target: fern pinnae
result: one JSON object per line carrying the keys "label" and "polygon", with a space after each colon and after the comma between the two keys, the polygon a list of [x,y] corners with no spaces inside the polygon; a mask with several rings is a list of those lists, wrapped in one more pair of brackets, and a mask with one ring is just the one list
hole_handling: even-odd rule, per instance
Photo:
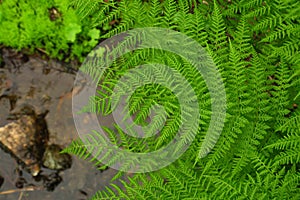
{"label": "fern pinnae", "polygon": [[[102,80],[107,91],[99,93],[94,111],[105,108],[109,114],[115,107],[102,99],[117,97],[109,102],[118,102],[117,96],[111,96],[117,80],[136,66],[154,63],[166,65],[180,73],[188,82],[196,93],[196,99],[186,97],[186,102],[199,101],[200,119],[197,128],[183,120],[186,126],[196,133],[194,141],[189,133],[183,136],[183,143],[193,140],[189,149],[175,162],[166,168],[146,174],[135,175],[123,184],[124,189],[112,189],[119,194],[103,191],[103,197],[149,199],[195,199],[202,197],[209,199],[227,198],[236,199],[288,199],[297,198],[299,183],[298,167],[299,163],[299,107],[298,75],[299,67],[299,18],[296,0],[280,1],[245,0],[237,1],[207,1],[203,2],[191,1],[141,1],[117,2],[112,6],[106,16],[101,15],[99,22],[103,24],[116,20],[112,27],[103,38],[137,27],[166,27],[184,33],[201,44],[212,58],[221,75],[226,87],[226,99],[227,105],[226,120],[224,128],[214,123],[213,134],[208,133],[211,116],[216,113],[211,108],[213,103],[219,100],[212,98],[204,80],[188,61],[172,53],[151,49],[141,49],[125,55],[113,64]],[[165,146],[173,139],[182,124],[178,102],[173,100],[175,96],[167,89],[154,84],[138,88],[129,101],[129,112],[126,117],[137,117],[135,122],[140,125],[147,125],[146,119],[149,115],[151,106],[157,104],[162,105],[167,112],[166,118],[157,116],[148,130],[149,134],[154,133],[163,123],[164,125],[157,135],[147,139],[138,139],[128,136],[120,127],[110,132],[112,141],[119,147],[134,152],[150,152]],[[130,77],[134,86],[140,81],[166,80],[177,85],[176,78],[159,68],[152,68],[157,79],[146,75],[151,71],[145,71],[141,74]],[[118,50],[139,40],[133,36],[129,37]],[[135,161],[125,160],[123,169],[129,169]],[[191,51],[188,44],[182,44],[182,51]],[[207,135],[209,138],[203,151],[200,150]],[[109,160],[109,164],[117,163],[119,157]],[[221,136],[217,138],[215,133],[223,128]],[[186,108],[183,114],[190,113],[192,109]],[[121,178],[125,173],[118,173],[117,178]],[[124,95],[126,86],[118,95]],[[78,146],[77,153],[81,153]],[[211,152],[208,147],[213,147]],[[96,69],[89,72],[94,73]]]}

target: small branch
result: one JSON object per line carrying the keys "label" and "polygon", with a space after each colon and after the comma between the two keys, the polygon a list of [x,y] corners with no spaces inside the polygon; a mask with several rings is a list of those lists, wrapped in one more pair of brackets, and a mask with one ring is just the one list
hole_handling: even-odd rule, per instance
{"label": "small branch", "polygon": [[20,189],[14,189],[0,192],[0,195],[12,194],[13,193],[22,192],[35,191],[44,189],[42,187],[32,186],[30,187],[28,187]]}
{"label": "small branch", "polygon": [[49,55],[48,52],[43,49],[39,48],[37,48],[37,50],[47,55]]}
{"label": "small branch", "polygon": [[19,196],[18,200],[21,200],[23,196],[24,192],[22,191]]}

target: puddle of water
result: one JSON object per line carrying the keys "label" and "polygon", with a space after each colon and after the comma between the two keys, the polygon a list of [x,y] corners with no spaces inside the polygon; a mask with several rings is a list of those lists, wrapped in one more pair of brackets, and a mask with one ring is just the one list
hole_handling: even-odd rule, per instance
{"label": "puddle of water", "polygon": [[[72,113],[72,91],[75,74],[66,73],[64,68],[60,63],[53,61],[47,62],[38,58],[32,57],[17,66],[9,65],[0,70],[0,75],[4,73],[5,78],[0,79],[0,93],[7,89],[6,87],[11,87],[7,94],[17,96],[16,107],[24,103],[28,103],[34,106],[38,113],[46,109],[50,111],[46,116],[50,137],[49,144],[58,144],[65,148],[71,141],[78,137],[74,124]],[[23,177],[27,180],[27,185],[31,184],[35,186],[37,191],[20,192],[4,195],[0,195],[0,199],[6,200],[19,199],[23,200],[28,199],[32,200],[49,199],[64,200],[68,199],[81,200],[90,198],[94,193],[108,185],[111,179],[116,173],[114,169],[109,169],[103,172],[98,171],[92,164],[86,161],[80,160],[73,156],[73,163],[71,168],[59,173],[63,180],[55,189],[52,193],[44,190],[38,190],[42,183],[33,179],[27,172],[23,171]],[[19,166],[11,156],[0,149],[0,173],[5,179],[3,184],[0,189],[0,192],[17,189],[16,182],[19,176],[16,170]],[[6,119],[10,109],[10,101],[6,98],[0,99],[0,127],[8,122]],[[110,124],[111,121],[108,120],[100,123]],[[6,85],[2,83],[6,81]],[[17,63],[12,61],[11,63]]]}

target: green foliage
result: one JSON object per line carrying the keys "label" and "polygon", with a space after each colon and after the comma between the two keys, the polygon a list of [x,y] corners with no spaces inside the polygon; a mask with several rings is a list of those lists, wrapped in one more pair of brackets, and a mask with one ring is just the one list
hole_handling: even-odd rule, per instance
{"label": "green foliage", "polygon": [[[139,174],[122,181],[123,188],[113,184],[105,190],[97,193],[92,199],[267,199],[300,199],[300,90],[300,56],[299,52],[300,36],[300,2],[296,0],[264,0],[214,1],[156,0],[142,1],[138,0],[116,1],[73,0],[71,4],[75,9],[77,18],[67,17],[76,15],[71,11],[65,10],[67,24],[63,25],[56,24],[48,19],[50,30],[57,30],[63,27],[65,32],[55,41],[67,40],[74,43],[72,51],[83,52],[84,45],[76,43],[78,34],[85,33],[91,38],[86,45],[90,47],[96,44],[99,34],[98,27],[108,31],[100,35],[101,40],[130,29],[142,27],[164,27],[179,31],[194,39],[206,49],[213,59],[223,78],[226,87],[227,105],[226,122],[220,138],[213,150],[206,157],[202,156],[200,147],[207,133],[212,112],[210,94],[203,78],[186,60],[172,53],[149,49],[139,50],[126,54],[114,62],[101,79],[101,89],[90,100],[90,104],[85,107],[84,111],[101,113],[103,115],[110,115],[114,109],[113,105],[119,96],[111,96],[118,79],[130,69],[141,64],[154,63],[164,64],[181,73],[191,85],[196,93],[201,116],[195,139],[187,151],[175,162],[169,166],[158,171],[145,174]],[[113,128],[103,127],[113,145],[134,152],[148,152],[161,148],[171,140],[178,130],[181,114],[178,102],[169,89],[156,84],[149,84],[139,88],[130,98],[130,114],[134,116],[135,123],[146,125],[151,106],[158,104],[164,106],[167,111],[167,120],[158,137],[141,138],[130,137],[117,125]],[[10,29],[3,30],[1,41],[8,41],[16,47],[30,45],[34,31],[41,31],[41,38],[45,37],[41,27],[33,29],[24,21],[32,16],[29,11],[25,14],[17,9],[25,9],[27,5],[23,7],[4,1],[1,9],[1,27],[10,25]],[[101,161],[92,156],[86,149],[93,150],[98,155],[104,151],[111,159],[108,165],[114,164],[118,158],[113,157],[100,133],[91,132],[83,141],[74,141],[65,151],[79,156],[84,159],[89,159],[98,166]],[[148,130],[150,134],[165,119],[157,117],[153,127]],[[5,16],[22,13],[21,17],[8,17],[15,20],[19,23],[8,23]],[[123,167],[124,171],[131,164],[129,160]],[[140,77],[136,77],[132,84],[138,84]],[[14,29],[14,37],[7,33]],[[66,5],[61,4],[55,5],[65,9]],[[58,51],[50,46],[47,51]],[[102,54],[106,51],[99,48],[98,53]],[[169,78],[163,72],[160,78]],[[36,9],[36,14],[45,10]],[[122,177],[121,171],[115,178]],[[152,68],[159,74],[159,68]],[[57,20],[65,24],[66,20]],[[42,44],[36,42],[37,48]],[[91,75],[98,76],[90,70]],[[21,32],[17,24],[23,28]],[[86,20],[87,26],[82,26]],[[49,7],[50,3],[43,2]],[[38,42],[42,39],[34,38]]]}
{"label": "green foliage", "polygon": [[61,59],[68,59],[66,60],[77,58],[82,61],[85,55],[94,48],[100,38],[101,30],[95,26],[91,26],[92,20],[87,18],[79,17],[79,11],[75,10],[76,6],[71,6],[69,0],[64,0],[60,1],[56,0],[3,0],[0,4],[0,43],[20,50],[24,48],[31,49],[31,51],[38,50],[46,54],[51,57]]}

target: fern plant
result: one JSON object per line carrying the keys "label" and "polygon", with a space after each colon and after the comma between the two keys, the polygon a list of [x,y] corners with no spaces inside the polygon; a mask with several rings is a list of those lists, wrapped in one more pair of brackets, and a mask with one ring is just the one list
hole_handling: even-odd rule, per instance
{"label": "fern plant", "polygon": [[[111,115],[115,98],[112,94],[119,78],[135,66],[150,63],[159,63],[164,64],[181,73],[192,86],[196,94],[201,116],[193,143],[177,161],[158,171],[128,176],[126,180],[122,178],[123,172],[118,173],[114,179],[120,178],[124,186],[121,187],[112,183],[106,190],[97,192],[92,199],[266,199],[300,199],[300,131],[300,114],[299,110],[300,96],[299,84],[300,76],[299,33],[300,25],[299,2],[295,0],[281,1],[277,0],[201,1],[168,0],[160,1],[156,0],[146,1],[135,0],[131,1],[93,1],[73,0],[82,18],[91,17],[98,26],[113,22],[113,28],[100,38],[105,39],[127,30],[146,27],[161,27],[178,31],[192,38],[204,47],[212,58],[222,76],[225,85],[227,106],[226,121],[221,135],[212,151],[206,156],[202,156],[200,147],[208,131],[212,110],[211,96],[203,77],[195,71],[190,63],[173,53],[150,49],[139,50],[126,54],[112,64],[99,83],[100,88],[96,95],[90,97],[90,103],[82,109],[86,112],[94,112],[104,115]],[[129,110],[137,124],[147,125],[151,106],[157,104],[164,106],[167,111],[165,124],[157,137],[137,138],[127,135],[120,126],[103,127],[111,142],[120,148],[133,152],[149,152],[160,148],[169,143],[176,133],[180,123],[180,106],[173,93],[166,88],[156,84],[148,84],[137,89],[130,98]],[[92,133],[73,143],[63,152],[73,153],[84,159],[89,159],[97,165],[101,163],[88,150],[96,150],[96,155],[106,152],[112,159],[108,166],[117,161],[105,147],[100,133]],[[100,12],[93,8],[97,4],[104,8]],[[129,161],[122,166],[125,172],[131,163]],[[156,119],[158,124],[164,119]],[[93,77],[93,72],[89,71]]]}

